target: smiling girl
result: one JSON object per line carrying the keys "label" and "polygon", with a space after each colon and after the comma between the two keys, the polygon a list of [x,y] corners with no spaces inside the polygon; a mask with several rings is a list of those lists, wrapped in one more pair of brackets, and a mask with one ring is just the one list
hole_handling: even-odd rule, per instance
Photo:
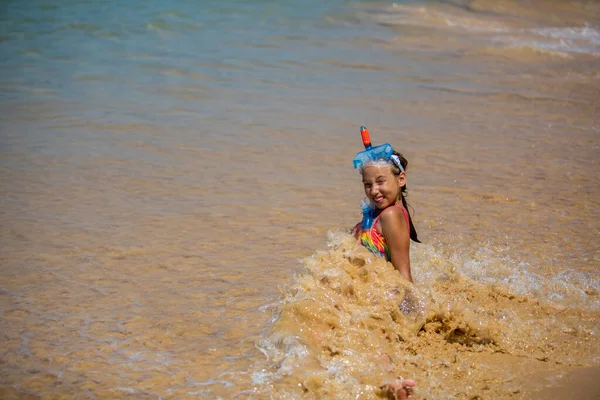
{"label": "smiling girl", "polygon": [[406,189],[406,168],[408,163],[404,156],[390,148],[390,154],[380,154],[373,157],[364,157],[355,163],[361,174],[365,195],[370,202],[374,218],[370,225],[365,219],[355,227],[355,235],[359,237],[363,245],[373,252],[386,258],[408,281],[413,282],[410,267],[410,240],[420,242],[408,211],[405,197]]}

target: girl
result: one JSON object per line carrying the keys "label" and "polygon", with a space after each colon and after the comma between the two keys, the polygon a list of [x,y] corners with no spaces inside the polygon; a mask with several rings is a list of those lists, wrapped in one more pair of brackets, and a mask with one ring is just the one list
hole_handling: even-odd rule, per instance
{"label": "girl", "polygon": [[[370,207],[363,207],[363,220],[354,227],[355,236],[360,237],[361,243],[375,253],[385,257],[408,281],[413,282],[410,267],[410,240],[420,242],[410,216],[407,210],[408,205],[405,198],[406,188],[406,170],[408,162],[401,154],[397,152],[388,144],[372,148],[368,131],[361,126],[361,133],[366,151],[358,154],[354,161],[354,165],[359,168],[361,175],[366,197],[371,203]],[[415,380],[401,378],[390,381],[381,387],[388,398],[399,400],[407,400],[413,393]]]}
{"label": "girl", "polygon": [[385,257],[408,281],[413,282],[410,267],[410,240],[420,242],[407,209],[407,203],[405,198],[406,188],[406,169],[408,162],[400,153],[392,150],[391,156],[384,155],[373,159],[362,159],[356,164],[359,168],[362,178],[365,194],[371,203],[371,207],[375,217],[371,225],[363,215],[363,221],[354,228],[355,236],[359,237],[363,245],[375,253]]}

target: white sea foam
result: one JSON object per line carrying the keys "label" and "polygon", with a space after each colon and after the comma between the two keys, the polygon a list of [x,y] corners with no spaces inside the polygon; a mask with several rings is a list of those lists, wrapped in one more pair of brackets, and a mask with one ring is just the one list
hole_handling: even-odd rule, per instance
{"label": "white sea foam", "polygon": [[563,55],[574,54],[600,54],[600,27],[591,25],[559,27],[536,27],[533,21],[528,23],[520,19],[505,16],[504,20],[488,15],[468,13],[461,9],[454,8],[442,9],[431,7],[418,7],[393,3],[391,7],[386,8],[384,12],[375,13],[374,19],[381,24],[391,26],[414,26],[433,29],[448,29],[478,35],[472,39],[481,40],[489,40],[493,43],[507,45],[511,47],[527,47],[544,52],[558,53]]}
{"label": "white sea foam", "polygon": [[600,32],[597,28],[587,27],[571,27],[557,28],[551,27],[531,30],[530,32],[534,34],[551,40],[543,41],[533,41],[531,45],[542,49],[557,50],[569,53],[583,53],[600,55]]}
{"label": "white sea foam", "polygon": [[596,46],[600,45],[600,31],[596,28],[588,26],[582,27],[562,27],[533,29],[532,32],[543,36],[561,39],[576,40],[582,40],[587,41]]}

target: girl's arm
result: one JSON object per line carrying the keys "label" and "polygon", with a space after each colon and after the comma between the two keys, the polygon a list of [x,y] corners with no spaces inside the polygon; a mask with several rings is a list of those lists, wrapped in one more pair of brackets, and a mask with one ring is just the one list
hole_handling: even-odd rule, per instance
{"label": "girl's arm", "polygon": [[410,236],[405,218],[401,209],[397,207],[389,207],[382,212],[380,219],[381,227],[381,231],[384,236],[390,252],[391,261],[393,265],[408,281],[413,282],[410,267]]}
{"label": "girl's arm", "polygon": [[359,236],[361,232],[362,222],[363,221],[360,221],[352,228],[351,233],[352,233],[354,237],[358,239]]}

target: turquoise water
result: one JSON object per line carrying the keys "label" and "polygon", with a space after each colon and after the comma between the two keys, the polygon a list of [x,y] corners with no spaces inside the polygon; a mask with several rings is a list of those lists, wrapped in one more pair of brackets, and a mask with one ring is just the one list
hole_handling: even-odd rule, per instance
{"label": "turquoise water", "polygon": [[[7,104],[35,100],[55,101],[67,108],[86,107],[84,118],[95,120],[111,118],[123,123],[148,123],[176,127],[201,121],[214,125],[220,122],[244,123],[260,110],[276,107],[277,99],[294,93],[286,107],[298,107],[316,91],[321,96],[327,94],[322,85],[334,85],[345,95],[358,95],[357,88],[344,87],[344,83],[359,78],[359,72],[342,76],[326,62],[333,48],[337,62],[368,63],[371,56],[344,44],[368,32],[370,36],[384,34],[381,29],[344,19],[345,2],[334,2],[309,4],[257,2],[116,2],[28,3],[16,2],[5,6],[2,34],[4,99]],[[275,110],[271,110],[259,123],[274,123]],[[242,111],[233,109],[240,103],[244,104]],[[81,112],[73,110],[72,114],[81,118]]]}
{"label": "turquoise water", "polygon": [[[444,265],[476,286],[459,285],[458,291],[487,293],[496,285],[533,303],[547,300],[560,311],[554,322],[586,345],[589,352],[551,359],[571,367],[599,365],[594,349],[598,303],[598,198],[600,10],[595,2],[439,1],[368,2],[364,1],[39,1],[2,2],[0,17],[0,202],[2,259],[0,292],[2,339],[0,393],[4,398],[82,396],[101,398],[233,398],[267,398],[275,387],[279,398],[316,398],[316,393],[298,393],[298,381],[314,372],[308,364],[282,371],[294,348],[267,347],[272,337],[296,337],[306,319],[273,333],[282,304],[279,289],[291,284],[303,265],[298,261],[328,247],[327,233],[352,227],[360,215],[361,184],[350,162],[361,146],[357,128],[367,124],[375,144],[390,142],[407,156],[413,219],[425,247],[414,247],[416,283],[429,288],[440,282],[432,266]],[[463,378],[406,365],[427,398],[461,398]],[[363,393],[357,377],[346,371],[327,379],[341,399]],[[424,364],[441,365],[453,346],[435,344],[417,354]],[[498,374],[482,360],[470,365],[481,372],[466,383],[479,389]],[[535,326],[529,307],[515,301],[509,323]],[[509,325],[523,346],[536,346],[541,339]],[[507,323],[495,304],[485,306],[494,323]],[[490,398],[510,397],[501,387],[482,390]],[[503,349],[516,365],[523,354]],[[525,385],[534,380],[516,372],[513,377]],[[365,349],[348,347],[361,360]],[[528,370],[548,371],[532,361]],[[464,302],[447,293],[451,305]],[[540,388],[530,384],[522,393],[531,393]]]}

